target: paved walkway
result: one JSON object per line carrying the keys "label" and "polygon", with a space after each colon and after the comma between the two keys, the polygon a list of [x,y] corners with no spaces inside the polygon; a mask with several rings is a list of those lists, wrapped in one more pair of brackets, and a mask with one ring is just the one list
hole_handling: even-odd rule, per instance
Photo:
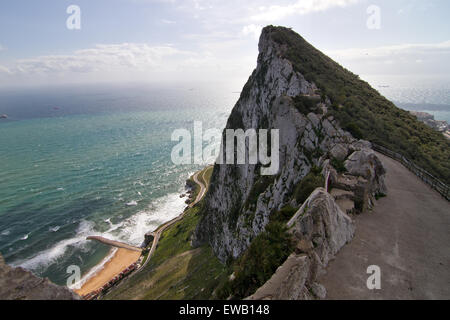
{"label": "paved walkway", "polygon": [[[387,170],[386,181],[388,192],[388,197],[380,199],[372,212],[366,212],[356,218],[356,231],[355,238],[339,252],[335,260],[330,262],[326,273],[319,280],[327,289],[327,299],[450,299],[450,203],[430,188],[399,163],[385,156],[378,154]],[[366,281],[369,276],[366,272],[369,265],[378,265],[381,269],[381,290],[367,290]]]}

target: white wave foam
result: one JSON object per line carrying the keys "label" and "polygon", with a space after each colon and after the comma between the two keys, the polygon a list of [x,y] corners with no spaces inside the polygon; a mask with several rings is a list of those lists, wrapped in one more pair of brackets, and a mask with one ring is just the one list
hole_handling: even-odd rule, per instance
{"label": "white wave foam", "polygon": [[22,240],[27,240],[29,236],[29,234],[24,235],[21,239]]}
{"label": "white wave foam", "polygon": [[[186,205],[183,199],[179,197],[179,193],[173,193],[153,201],[147,210],[138,212],[132,216],[114,225],[110,219],[105,220],[110,224],[110,228],[105,232],[98,232],[95,228],[94,223],[90,221],[82,220],[79,225],[76,235],[72,238],[66,239],[59,242],[50,248],[40,252],[28,259],[19,261],[11,264],[14,266],[19,266],[29,270],[35,270],[39,268],[45,268],[54,263],[64,255],[69,247],[76,247],[85,251],[88,243],[86,236],[101,236],[112,240],[125,242],[131,245],[140,246],[144,239],[146,233],[154,230],[162,224],[176,217],[182,213]],[[94,274],[100,270],[106,262],[104,258],[101,263],[96,266],[97,269],[91,269],[83,278],[92,273]]]}
{"label": "white wave foam", "polygon": [[126,206],[137,206],[138,205],[137,201],[133,200],[133,201],[127,203]]}
{"label": "white wave foam", "polygon": [[5,230],[0,234],[3,236],[5,236],[10,235],[11,231],[8,229],[6,230]]}
{"label": "white wave foam", "polygon": [[70,289],[76,289],[80,288],[90,279],[94,276],[100,271],[104,268],[105,264],[109,262],[114,256],[118,249],[117,248],[113,248],[105,258],[98,264],[92,268],[81,278],[79,282],[73,284],[73,285],[69,286]]}
{"label": "white wave foam", "polygon": [[70,246],[73,246],[81,248],[87,244],[86,237],[93,233],[93,223],[88,221],[82,220],[77,230],[77,233],[75,237],[63,240],[59,242],[52,247],[38,253],[30,259],[20,261],[12,263],[13,266],[19,266],[29,270],[34,270],[40,268],[46,267],[51,264],[57,261],[61,257],[62,257]]}
{"label": "white wave foam", "polygon": [[148,209],[143,211],[138,212],[132,216],[116,224],[110,224],[111,226],[109,230],[100,235],[111,240],[122,241],[132,245],[138,246],[143,242],[145,234],[156,229],[160,225],[176,217],[182,213],[186,205],[183,199],[179,197],[179,193],[173,193],[155,200],[150,205]]}
{"label": "white wave foam", "polygon": [[49,229],[49,230],[53,232],[57,232],[60,228],[60,226],[56,226]]}

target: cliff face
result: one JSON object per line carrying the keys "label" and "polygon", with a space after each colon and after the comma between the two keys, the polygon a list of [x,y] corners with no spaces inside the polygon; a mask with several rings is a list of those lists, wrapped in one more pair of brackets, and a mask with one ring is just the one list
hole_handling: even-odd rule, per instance
{"label": "cliff face", "polygon": [[359,150],[357,140],[349,133],[341,129],[335,119],[326,113],[331,105],[329,99],[319,91],[315,84],[306,80],[304,76],[296,70],[292,62],[285,58],[285,53],[288,47],[276,41],[277,28],[268,27],[263,30],[259,44],[259,53],[257,66],[244,88],[239,100],[232,111],[225,129],[279,129],[279,170],[274,176],[260,176],[260,165],[242,164],[244,165],[216,164],[212,175],[210,188],[204,202],[202,219],[195,232],[193,242],[195,246],[208,241],[222,262],[231,257],[235,258],[241,255],[248,247],[252,239],[261,232],[269,221],[270,215],[287,205],[299,206],[293,196],[294,187],[312,170],[313,166],[322,167],[326,159],[336,159],[343,162],[353,151]]}
{"label": "cliff face", "polygon": [[332,195],[322,188],[318,188],[311,194],[297,214],[293,216],[289,224],[291,233],[297,243],[295,251],[288,258],[276,271],[270,279],[252,295],[247,299],[254,300],[303,300],[319,298],[323,299],[326,295],[326,289],[316,282],[317,277],[341,248],[353,238],[355,227],[350,217],[342,211]]}
{"label": "cliff face", "polygon": [[20,268],[14,268],[7,265],[0,254],[0,300],[78,300],[81,298],[65,287],[58,286],[52,283],[47,279],[42,279],[37,277],[30,272]]}

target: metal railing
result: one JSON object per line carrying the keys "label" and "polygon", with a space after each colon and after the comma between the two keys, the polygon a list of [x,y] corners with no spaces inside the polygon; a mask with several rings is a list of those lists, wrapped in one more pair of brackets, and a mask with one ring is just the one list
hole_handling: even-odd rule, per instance
{"label": "metal railing", "polygon": [[439,193],[446,199],[450,202],[450,187],[423,169],[414,164],[413,162],[402,155],[379,145],[372,143],[372,146],[374,150],[383,154],[401,163],[408,169],[412,172],[433,189]]}

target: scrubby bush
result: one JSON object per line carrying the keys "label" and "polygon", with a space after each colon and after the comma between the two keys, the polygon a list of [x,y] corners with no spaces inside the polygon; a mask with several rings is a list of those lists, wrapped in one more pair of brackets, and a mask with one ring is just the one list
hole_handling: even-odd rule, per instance
{"label": "scrubby bush", "polygon": [[362,139],[364,135],[359,127],[355,122],[351,122],[345,127],[345,131],[346,130],[351,133],[354,138],[358,139]]}
{"label": "scrubby bush", "polygon": [[234,299],[242,299],[252,294],[270,278],[276,270],[287,258],[293,250],[294,246],[290,235],[287,231],[287,227],[285,223],[277,221],[272,221],[266,227],[265,231],[258,235],[252,242],[249,248],[237,262],[235,266],[235,280],[224,283],[217,291],[217,297],[220,299],[226,299],[230,297]]}
{"label": "scrubby bush", "polygon": [[332,158],[330,162],[333,167],[335,168],[338,173],[343,173],[347,171],[346,167],[345,169],[344,161],[342,161],[336,158]]}
{"label": "scrubby bush", "polygon": [[287,205],[277,212],[271,215],[270,218],[271,221],[276,221],[283,222],[287,223],[292,216],[296,213],[297,209],[289,205]]}
{"label": "scrubby bush", "polygon": [[305,115],[306,115],[315,110],[316,108],[316,101],[309,97],[300,95],[293,98],[294,105],[297,110],[301,113]]}
{"label": "scrubby bush", "polygon": [[320,187],[324,187],[325,181],[324,177],[318,171],[312,170],[306,177],[301,180],[294,190],[294,198],[299,204],[304,202],[311,194],[316,188]]}

